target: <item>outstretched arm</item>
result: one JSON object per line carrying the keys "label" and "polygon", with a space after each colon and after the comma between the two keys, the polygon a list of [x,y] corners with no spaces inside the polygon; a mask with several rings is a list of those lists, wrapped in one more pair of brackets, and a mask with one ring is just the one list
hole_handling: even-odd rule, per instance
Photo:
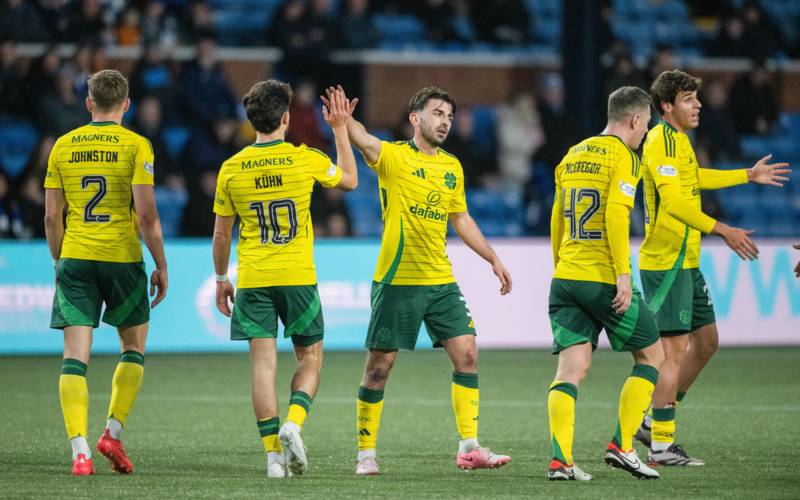
{"label": "outstretched arm", "polygon": [[133,184],[132,190],[135,209],[142,237],[155,263],[156,268],[151,275],[150,297],[156,295],[150,307],[155,307],[165,297],[168,286],[167,264],[164,250],[161,224],[155,200],[153,184]]}
{"label": "outstretched arm", "polygon": [[503,295],[510,293],[512,286],[512,281],[511,276],[494,250],[484,236],[472,217],[466,212],[451,212],[449,216],[452,226],[459,237],[468,247],[492,265],[492,269],[494,273],[498,278],[501,284],[500,294]]}
{"label": "outstretched arm", "polygon": [[[380,156],[381,148],[381,141],[376,137],[370,134],[363,125],[354,118],[352,114],[356,107],[359,100],[357,97],[349,101],[350,117],[347,123],[347,130],[350,141],[356,146],[370,165],[375,164]],[[337,90],[344,92],[340,85],[335,89],[332,87],[326,89],[327,96],[320,96],[323,102],[326,106],[330,107],[330,99],[333,92]]]}
{"label": "outstretched arm", "polygon": [[336,187],[350,192],[358,186],[358,179],[356,163],[348,135],[347,123],[355,106],[351,104],[341,86],[336,89],[331,88],[327,89],[327,99],[322,108],[323,118],[330,127],[334,136],[337,156],[335,161],[342,170],[342,175]]}

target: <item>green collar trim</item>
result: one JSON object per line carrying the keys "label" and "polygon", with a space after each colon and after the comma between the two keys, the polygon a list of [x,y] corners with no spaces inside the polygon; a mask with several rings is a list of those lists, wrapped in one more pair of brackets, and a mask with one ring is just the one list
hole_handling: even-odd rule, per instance
{"label": "green collar trim", "polygon": [[411,139],[407,141],[408,145],[416,152],[419,152],[419,149],[414,142],[413,139]]}
{"label": "green collar trim", "polygon": [[113,121],[106,121],[98,122],[92,121],[88,124],[94,126],[100,126],[119,125],[115,122]]}
{"label": "green collar trim", "polygon": [[674,132],[678,132],[676,128],[675,128],[665,120],[662,118],[659,123],[664,125],[665,127]]}
{"label": "green collar trim", "polygon": [[252,144],[253,147],[268,147],[276,145],[281,143],[285,141],[279,139],[277,140],[276,140],[264,143],[257,143],[257,142]]}
{"label": "green collar trim", "polygon": [[618,136],[613,134],[599,134],[599,137],[612,137],[616,139],[629,151],[631,151],[630,147]]}

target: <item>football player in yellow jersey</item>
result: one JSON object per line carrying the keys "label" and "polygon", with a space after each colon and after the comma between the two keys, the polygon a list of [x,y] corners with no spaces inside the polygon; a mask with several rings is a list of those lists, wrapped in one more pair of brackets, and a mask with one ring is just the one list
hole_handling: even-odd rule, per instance
{"label": "football player in yellow jersey", "polygon": [[[290,123],[289,107],[293,92],[288,84],[275,80],[257,82],[244,97],[243,102],[247,116],[256,131],[256,141],[226,161],[219,171],[214,209],[216,220],[213,239],[213,256],[217,282],[216,301],[220,311],[231,318],[231,339],[248,340],[253,374],[252,396],[254,411],[267,458],[267,475],[273,479],[304,473],[307,468],[306,452],[300,433],[318,386],[322,359],[323,320],[313,258],[313,231],[309,208],[312,191],[316,182],[327,188],[355,189],[358,183],[355,160],[346,129],[349,113],[349,102],[342,91],[335,92],[323,110],[323,117],[331,128],[335,138],[338,166],[324,153],[304,145],[296,146],[283,141]],[[291,385],[291,394],[285,425],[279,427],[278,404],[275,388],[276,364],[276,341],[279,318],[284,326],[284,337],[291,337],[298,363]],[[236,293],[227,276],[233,224],[237,214],[241,221],[238,245],[237,287]]]}
{"label": "football player in yellow jersey", "polygon": [[[72,474],[93,475],[94,468],[87,440],[88,390],[86,379],[94,328],[98,328],[104,303],[103,322],[117,327],[122,352],[113,377],[111,399],[106,426],[96,449],[109,459],[113,470],[120,473],[132,473],[133,467],[120,441],[120,435],[136,398],[143,376],[145,343],[148,330],[149,310],[163,300],[168,286],[167,269],[160,222],[153,191],[153,152],[148,140],[121,126],[122,116],[129,109],[128,82],[117,70],[103,70],[89,77],[86,106],[92,117],[91,123],[67,133],[57,140],[50,154],[46,176],[45,227],[47,240],[56,270],[56,289],[50,327],[64,330],[64,353],[59,388],[61,406],[73,453]],[[156,266],[150,278],[150,295],[156,295],[152,305],[148,303],[147,281],[139,234],[149,249]],[[67,210],[66,229],[62,220],[65,206]]]}
{"label": "football player in yellow jersey", "polygon": [[604,328],[614,351],[631,351],[635,364],[620,393],[617,429],[606,450],[605,463],[629,472],[638,478],[658,478],[660,474],[640,461],[633,446],[634,435],[648,406],[664,358],[654,317],[631,282],[629,232],[630,214],[641,172],[639,159],[633,150],[637,149],[647,131],[651,102],[647,92],[637,87],[623,87],[610,94],[608,101],[608,124],[601,134],[587,139],[571,148],[555,170],[556,189],[551,220],[551,238],[555,268],[549,295],[549,314],[554,338],[553,353],[558,355],[558,367],[549,391],[548,406],[552,453],[548,474],[550,480],[591,480],[592,476],[581,470],[571,457],[578,386],[590,367],[592,352],[596,348],[600,331]]}
{"label": "football player in yellow jersey", "polygon": [[640,250],[640,265],[643,290],[650,310],[654,313],[664,345],[665,361],[653,396],[652,411],[637,433],[637,438],[650,448],[648,462],[660,465],[704,465],[702,460],[689,457],[682,448],[674,443],[675,408],[717,348],[718,335],[712,301],[705,281],[699,268],[701,233],[721,235],[727,245],[743,259],[755,260],[759,251],[749,237],[752,231],[731,227],[704,214],[701,209],[700,191],[727,187],[749,182],[780,186],[790,172],[787,163],[768,164],[769,156],[764,157],[749,169],[719,170],[700,168],[686,132],[698,126],[701,104],[697,96],[701,81],[679,70],[671,70],[658,75],[651,88],[651,96],[663,120],[649,131],[643,150],[643,171],[646,211],[646,235]]}
{"label": "football player in yellow jersey", "polygon": [[[369,352],[357,402],[358,453],[356,471],[357,475],[375,475],[379,473],[376,457],[376,445],[383,403],[384,390],[399,349],[413,350],[423,321],[434,347],[444,347],[454,366],[451,388],[452,403],[460,442],[455,464],[463,469],[494,468],[510,462],[510,457],[496,454],[479,445],[477,437],[479,399],[475,326],[452,272],[445,249],[448,220],[457,234],[469,247],[488,262],[501,283],[500,294],[510,293],[512,284],[510,275],[467,211],[463,171],[458,159],[439,148],[448,135],[456,109],[455,101],[447,92],[435,87],[426,87],[412,97],[409,104],[409,119],[415,132],[412,139],[393,143],[380,140],[367,132],[364,126],[353,118],[348,121],[348,135],[378,176],[384,230],[372,290],[370,323],[366,343]],[[328,89],[329,96],[340,90]]]}

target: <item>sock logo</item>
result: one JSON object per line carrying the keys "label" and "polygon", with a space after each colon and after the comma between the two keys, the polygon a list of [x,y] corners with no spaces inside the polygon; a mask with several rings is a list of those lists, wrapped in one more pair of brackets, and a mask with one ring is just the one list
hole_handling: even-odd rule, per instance
{"label": "sock logo", "polygon": [[371,433],[365,428],[363,428],[359,430],[358,434],[361,436],[371,436]]}

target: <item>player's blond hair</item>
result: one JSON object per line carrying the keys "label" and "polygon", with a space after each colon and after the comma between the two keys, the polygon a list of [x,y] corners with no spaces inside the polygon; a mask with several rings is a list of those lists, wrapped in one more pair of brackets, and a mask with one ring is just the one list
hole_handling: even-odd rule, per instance
{"label": "player's blond hair", "polygon": [[113,110],[125,102],[128,96],[128,92],[129,88],[127,79],[117,70],[107,69],[93,74],[88,80],[88,91],[89,97],[98,111],[105,112]]}
{"label": "player's blond hair", "polygon": [[608,100],[608,122],[618,122],[626,120],[630,115],[650,107],[652,103],[650,96],[641,88],[633,86],[624,86],[611,93]]}

